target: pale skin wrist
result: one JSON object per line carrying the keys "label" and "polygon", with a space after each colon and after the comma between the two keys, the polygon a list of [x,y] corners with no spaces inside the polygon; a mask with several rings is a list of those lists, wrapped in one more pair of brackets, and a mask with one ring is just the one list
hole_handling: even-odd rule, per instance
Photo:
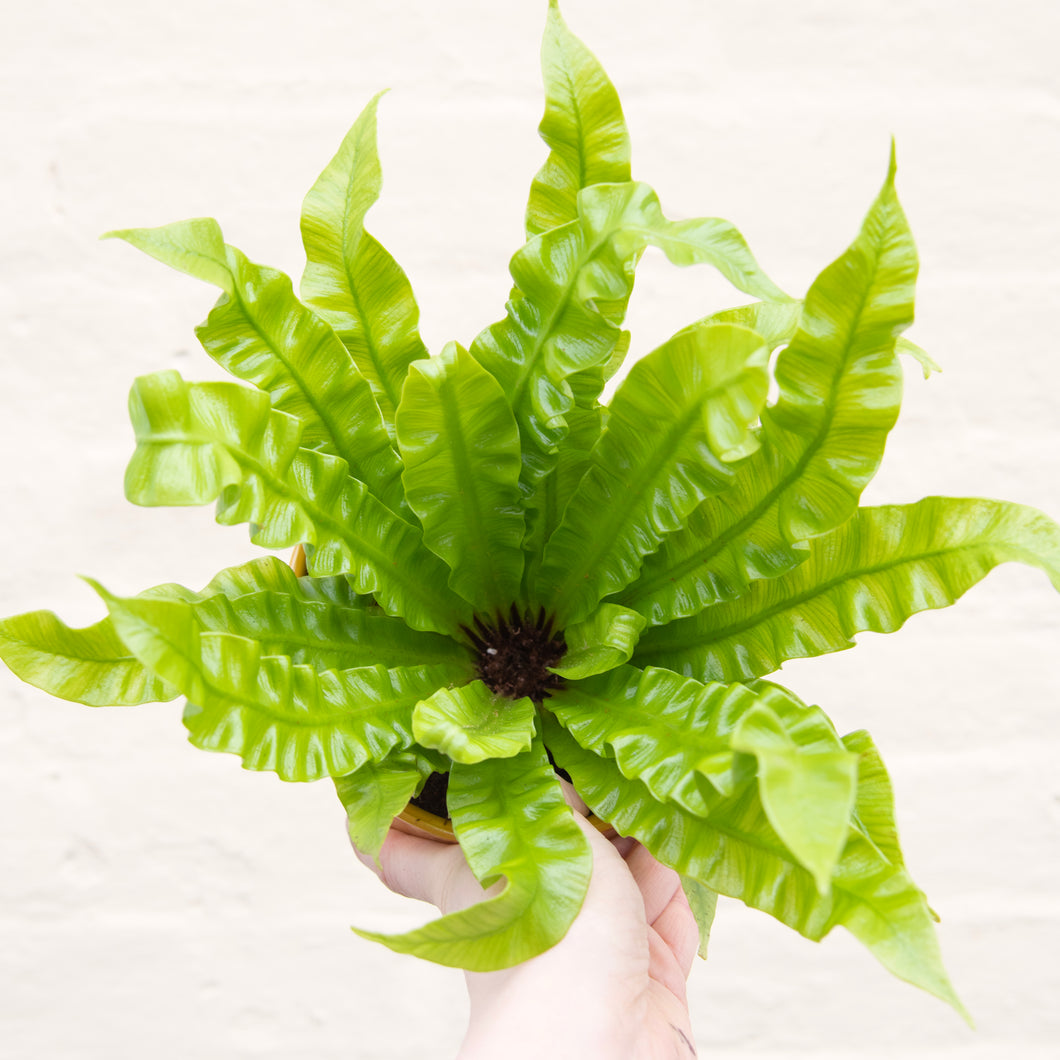
{"label": "pale skin wrist", "polygon": [[685,1020],[680,1013],[674,1013],[676,1022],[661,1035],[655,1031],[645,1033],[651,1021],[644,1004],[631,1004],[619,1015],[613,1000],[592,989],[573,992],[570,983],[561,983],[557,989],[537,995],[516,980],[511,997],[492,998],[481,1006],[472,1000],[468,1029],[456,1060],[494,1060],[501,1055],[507,1060],[566,1060],[688,1060],[696,1055]]}

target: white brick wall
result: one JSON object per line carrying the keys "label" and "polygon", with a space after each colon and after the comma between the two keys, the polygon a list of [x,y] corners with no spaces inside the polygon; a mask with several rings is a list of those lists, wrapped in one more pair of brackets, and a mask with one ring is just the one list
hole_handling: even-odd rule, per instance
{"label": "white brick wall", "polygon": [[[192,336],[214,294],[119,245],[95,242],[100,231],[211,213],[253,258],[299,272],[299,201],[365,100],[387,85],[380,130],[387,189],[369,224],[412,276],[429,345],[470,337],[501,314],[528,181],[540,161],[538,48],[542,2],[143,2],[8,4],[0,46],[0,446],[1,613],[50,606],[72,620],[92,621],[100,610],[78,571],[126,593],[168,579],[195,585],[252,553],[244,529],[219,529],[207,510],[140,511],[122,500],[121,477],[130,448],[124,397],[135,374],[176,366],[192,379],[219,375]],[[840,2],[566,0],[566,18],[601,56],[623,96],[634,140],[636,175],[655,184],[671,214],[714,213],[737,222],[774,278],[796,293],[851,239],[884,174],[889,135],[897,135],[901,192],[923,255],[918,324],[912,333],[946,368],[926,384],[910,368],[905,410],[870,500],[910,500],[932,492],[1008,497],[1060,513],[1060,370],[1055,325],[1060,296],[1060,77],[1060,9],[1049,0]],[[460,975],[392,955],[347,933],[347,923],[410,925],[424,913],[384,893],[347,852],[340,808],[328,787],[290,787],[185,744],[177,704],[95,712],[40,695],[0,673],[0,1058],[401,1058],[453,1055],[463,1027]],[[895,638],[864,636],[858,650],[785,668],[792,685],[830,710],[841,728],[870,727],[892,767],[909,863],[938,910],[951,976],[980,1024],[974,1035],[940,1004],[892,980],[846,936],[815,947],[762,916],[724,902],[709,964],[696,967],[690,989],[702,1055],[716,1057],[1042,1058],[1060,1054],[1060,779],[1060,677],[1056,664],[1060,602],[1037,572],[1005,568],[951,610],[917,617]],[[702,271],[683,275],[647,259],[630,318],[641,353],[685,321],[738,298]]]}

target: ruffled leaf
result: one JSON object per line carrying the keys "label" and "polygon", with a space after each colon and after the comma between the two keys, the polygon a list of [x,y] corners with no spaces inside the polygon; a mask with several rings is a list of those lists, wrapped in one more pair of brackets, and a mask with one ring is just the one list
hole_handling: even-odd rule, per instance
{"label": "ruffled leaf", "polygon": [[579,213],[587,218],[591,231],[598,234],[610,231],[614,234],[613,249],[620,260],[632,260],[631,251],[635,248],[637,253],[651,245],[660,249],[673,264],[684,267],[703,263],[714,267],[737,289],[765,301],[785,301],[789,298],[761,270],[739,232],[730,222],[717,218],[695,218],[672,222],[663,215],[654,191],[640,181],[622,185],[585,189],[579,197]]}
{"label": "ruffled leaf", "polygon": [[302,297],[312,310],[334,330],[371,388],[388,429],[393,436],[393,419],[409,364],[428,355],[418,333],[419,312],[408,279],[394,259],[364,227],[365,214],[379,197],[382,181],[376,142],[377,95],[366,107],[306,197],[302,208],[301,231],[308,262],[301,283]]}
{"label": "ruffled leaf", "polygon": [[[578,196],[579,219],[543,233],[526,244],[510,261],[517,292],[508,305],[506,318],[483,331],[473,342],[470,353],[502,384],[515,414],[523,444],[523,486],[530,492],[553,465],[555,448],[566,433],[565,417],[575,402],[569,379],[573,374],[607,364],[622,336],[620,326],[631,290],[635,263],[647,245],[659,246],[676,265],[711,264],[739,288],[762,298],[786,300],[786,296],[762,274],[739,233],[727,222],[712,218],[673,222],[664,217],[654,191],[640,182],[587,187]],[[589,395],[582,393],[579,404],[589,403]]]}
{"label": "ruffled leaf", "polygon": [[581,907],[589,882],[592,865],[591,849],[567,804],[540,738],[535,740],[530,750],[513,758],[493,759],[470,765],[453,764],[448,791],[448,804],[457,838],[478,881],[487,888],[502,878],[506,881],[499,893],[467,909],[447,915],[405,934],[389,935],[354,929],[359,936],[437,963],[481,972],[510,967],[549,949],[564,936]]}
{"label": "ruffled leaf", "polygon": [[197,333],[205,349],[222,367],[266,392],[273,407],[296,418],[302,426],[302,444],[345,460],[352,474],[395,512],[406,511],[400,481],[401,468],[369,386],[333,330],[295,297],[290,279],[281,272],[249,262],[239,250],[224,243],[220,228],[213,219],[202,218],[149,229],[109,232],[170,266],[222,287],[225,293]]}
{"label": "ruffled leaf", "polygon": [[[21,680],[58,697],[91,706],[135,705],[173,700],[180,691],[157,677],[129,652],[115,631],[110,616],[85,628],[72,629],[51,611],[36,611],[0,620],[0,657]],[[287,585],[298,583],[289,567],[272,557],[265,558],[222,571],[214,577],[202,596],[221,591],[236,596],[277,583],[276,567],[287,574]],[[142,592],[140,598],[200,599],[199,593],[168,583]]]}
{"label": "ruffled leaf", "polygon": [[420,754],[410,751],[392,754],[380,762],[369,760],[353,772],[334,779],[337,794],[347,813],[347,826],[351,841],[357,849],[377,859],[388,831],[394,819],[421,789],[433,770],[430,762]]}
{"label": "ruffled leaf", "polygon": [[797,330],[803,302],[792,299],[780,302],[757,302],[716,312],[693,323],[683,330],[692,330],[706,325],[721,324],[733,324],[748,328],[759,334],[771,352],[790,342]]}
{"label": "ruffled leaf", "polygon": [[101,238],[120,238],[167,265],[188,275],[220,288],[231,297],[236,297],[237,286],[228,258],[227,249],[220,226],[212,217],[190,219],[150,229],[134,229],[107,232]]}
{"label": "ruffled leaf", "polygon": [[900,354],[905,354],[911,357],[920,364],[924,378],[928,379],[933,373],[942,373],[942,368],[922,347],[903,336],[898,339],[895,350]]}
{"label": "ruffled leaf", "polygon": [[[568,423],[568,432],[572,431],[571,420],[573,414],[580,410],[594,410],[599,409],[606,383],[622,368],[631,345],[632,335],[627,329],[619,333],[611,353],[604,363],[574,373],[568,377],[567,382],[571,389],[574,405],[572,409],[565,417]],[[560,451],[567,445],[566,438]]]}
{"label": "ruffled leaf", "polygon": [[293,663],[310,665],[317,671],[380,665],[391,668],[420,665],[446,666],[451,681],[469,678],[474,666],[466,648],[452,639],[433,633],[415,630],[373,606],[348,607],[312,598],[297,584],[286,591],[260,591],[234,597],[213,593],[191,605],[198,623],[207,631],[225,631],[259,642],[265,655],[286,655]]}
{"label": "ruffled leaf", "polygon": [[1017,561],[1043,569],[1060,590],[1060,526],[1033,508],[991,500],[930,497],[910,505],[864,508],[839,528],[810,542],[807,561],[781,577],[755,582],[741,599],[711,607],[697,615],[644,631],[637,646],[634,663],[666,667],[704,681],[746,680],[775,671],[787,659],[815,656],[852,647],[854,634],[864,631],[892,632],[917,611],[948,606],[1002,562]]}
{"label": "ruffled leaf", "polygon": [[397,436],[404,465],[403,480],[409,504],[422,520],[424,543],[450,567],[449,586],[481,612],[509,606],[518,593],[523,567],[522,541],[525,525],[519,502],[520,446],[517,426],[501,386],[462,348],[453,342],[439,356],[413,365],[407,377],[397,412]]}
{"label": "ruffled leaf", "polygon": [[762,447],[741,469],[733,489],[707,500],[690,515],[686,526],[666,539],[657,553],[647,559],[640,578],[618,600],[644,613],[652,626],[692,615],[719,602],[740,597],[755,579],[777,577],[806,558],[804,541],[831,530],[849,518],[882,457],[887,436],[897,417],[902,394],[902,373],[895,354],[899,333],[912,322],[917,258],[911,234],[895,194],[893,157],[887,180],[852,246],[817,278],[807,296],[794,335],[785,334],[793,319],[790,306],[765,304],[717,315],[758,329],[772,345],[791,338],[776,360],[779,400],[762,412]]}
{"label": "ruffled leaf", "polygon": [[603,604],[586,619],[566,628],[564,635],[567,648],[560,665],[551,668],[553,672],[568,680],[577,680],[606,672],[628,661],[632,654],[638,637],[645,624],[643,617],[632,610],[611,604]]}
{"label": "ruffled leaf", "polygon": [[787,690],[761,681],[751,689],[741,685],[700,684],[664,670],[623,668],[598,679],[578,682],[555,694],[548,703],[551,712],[585,750],[613,759],[625,778],[640,780],[657,801],[672,801],[697,817],[709,815],[712,797],[698,778],[707,779],[718,793],[731,795],[741,779],[734,751],[754,756],[757,762],[757,783],[766,816],[788,850],[811,872],[819,891],[826,892],[849,830],[857,777],[857,755],[846,750],[823,711],[807,706]]}
{"label": "ruffled leaf", "polygon": [[252,523],[251,541],[268,548],[286,548],[305,542],[310,573],[315,576],[349,573],[359,593],[374,594],[387,613],[400,615],[414,628],[454,633],[467,619],[467,605],[447,588],[445,566],[423,546],[419,529],[402,520],[369,493],[366,486],[348,475],[345,463],[323,453],[299,448],[300,429],[296,420],[270,408],[264,394],[232,383],[188,384],[174,370],[137,378],[130,397],[130,411],[138,443],[126,473],[126,496],[135,504],[201,505],[217,498],[217,521],[225,525]]}
{"label": "ruffled leaf", "polygon": [[0,657],[12,672],[22,680],[59,698],[92,706],[129,705],[173,700],[180,691],[145,668],[125,646],[108,619],[80,629],[72,629],[52,612],[41,610],[0,620]]}
{"label": "ruffled leaf", "polygon": [[402,620],[388,616],[370,597],[357,596],[344,578],[298,578],[290,566],[270,555],[220,572],[201,593],[173,584],[159,586],[137,595],[142,598],[176,600],[190,605],[203,631],[228,632],[260,642],[264,655],[280,654],[288,656],[294,663],[312,665],[317,671],[379,665],[391,668],[414,665],[447,666],[452,681],[469,679],[473,665],[468,650],[459,642],[437,634],[410,629]]}
{"label": "ruffled leaf", "polygon": [[[789,543],[780,531],[776,502],[791,469],[786,459],[772,447],[768,438],[760,435],[761,447],[742,464],[731,486],[719,495],[708,498],[689,514],[684,526],[664,538],[658,550],[646,557],[638,578],[618,595],[615,601],[643,613],[650,626],[695,613],[705,607],[740,595],[754,578],[776,577],[805,558],[799,543]],[[791,339],[797,329],[802,303],[792,301],[780,303],[761,302],[712,314],[691,327],[727,322],[747,327],[760,334],[771,352]]]}
{"label": "ruffled leaf", "polygon": [[411,721],[414,706],[448,679],[447,668],[422,666],[388,670],[381,666],[320,672],[279,655],[264,655],[262,643],[229,633],[203,631],[192,606],[175,601],[115,598],[97,585],[123,643],[148,667],[182,691],[190,699],[184,718],[192,743],[203,749],[239,753],[246,769],[273,771],[285,781],[306,781],[350,773],[369,760],[383,760],[392,750],[412,744]]}
{"label": "ruffled leaf", "polygon": [[[344,609],[365,611],[374,616],[385,614],[371,596],[358,594],[345,576],[309,577],[303,561],[295,570],[295,564],[285,562],[275,556],[267,555],[221,571],[211,580],[201,594],[192,594],[196,599],[209,597],[218,593],[233,598],[255,593],[271,591],[297,596],[299,599],[330,604]],[[424,645],[438,642],[433,637],[419,642]],[[183,594],[191,592],[178,586]],[[180,599],[192,599],[184,594]]]}
{"label": "ruffled leaf", "polygon": [[759,704],[741,718],[732,736],[734,750],[754,755],[757,761],[759,795],[767,817],[778,835],[803,866],[811,872],[818,890],[825,894],[846,842],[857,782],[857,755],[843,749],[836,739],[836,749],[807,754],[786,730],[780,718],[764,704]]}
{"label": "ruffled leaf", "polygon": [[442,687],[415,706],[412,720],[415,739],[422,746],[440,751],[454,761],[467,765],[478,763],[491,758],[509,758],[529,750],[535,729],[535,710],[533,702],[528,698],[513,700],[495,694],[479,679],[461,687]]}
{"label": "ruffled leaf", "polygon": [[676,805],[656,801],[641,781],[624,778],[614,762],[582,750],[572,736],[553,720],[546,718],[545,739],[558,764],[571,775],[575,788],[597,815],[611,823],[620,834],[636,837],[659,861],[721,893],[770,914],[811,940],[819,940],[836,926],[846,927],[891,973],[939,997],[968,1018],[945,973],[930,912],[922,894],[902,868],[891,863],[855,829],[851,831],[827,894],[819,893],[810,874],[786,848],[770,824],[753,785],[742,786],[730,800],[715,796],[706,821]]}
{"label": "ruffled leaf", "polygon": [[720,791],[731,792],[737,779],[731,735],[738,718],[755,704],[755,694],[742,685],[703,685],[661,669],[640,670],[626,665],[604,674],[572,683],[554,693],[547,702],[548,710],[585,751],[613,760],[624,776],[639,779],[657,800],[674,802],[693,814],[705,815],[708,807],[700,777]]}
{"label": "ruffled leaf", "polygon": [[[548,699],[548,709],[586,751],[612,759],[625,777],[642,781],[657,801],[671,801],[700,817],[709,811],[709,795],[700,778],[720,794],[730,795],[755,774],[747,758],[734,753],[742,748],[755,755],[750,738],[744,748],[736,746],[745,717],[766,714],[785,749],[807,761],[797,767],[809,769],[811,761],[829,762],[837,753],[851,760],[825,713],[818,708],[808,706],[787,690],[761,682],[752,687],[715,683],[703,684],[662,669],[624,666],[603,675],[569,684]],[[782,834],[795,836],[796,849],[801,851],[798,812],[769,797],[772,821]],[[828,832],[837,817],[844,824],[849,818],[850,807],[849,798],[834,805],[816,804],[814,812],[821,815],[819,826]]]}
{"label": "ruffled leaf", "polygon": [[564,625],[584,618],[603,597],[624,587],[636,577],[644,555],[655,550],[665,535],[679,529],[688,513],[704,498],[729,486],[735,471],[731,462],[755,447],[749,427],[756,420],[766,396],[768,351],[758,334],[734,325],[710,325],[684,332],[636,363],[612,400],[607,427],[593,451],[591,466],[568,505],[561,524],[547,545],[537,583],[536,598],[553,609]]}
{"label": "ruffled leaf", "polygon": [[285,593],[300,593],[309,598],[316,598],[310,589],[312,579],[298,577],[290,565],[275,556],[268,555],[219,571],[198,595],[180,586],[181,599],[204,598],[220,593],[233,598],[248,594],[273,590]]}
{"label": "ruffled leaf", "polygon": [[534,179],[526,214],[526,231],[529,238],[577,218],[577,195],[582,188],[595,184],[624,182],[630,179],[630,143],[618,95],[598,60],[568,28],[561,15],[556,0],[551,0],[541,52],[546,102],[545,113],[538,132],[552,151]]}
{"label": "ruffled leaf", "polygon": [[893,790],[888,773],[874,742],[867,731],[859,730],[842,737],[844,746],[858,757],[858,778],[853,823],[887,860],[899,867],[904,866],[904,857],[900,848],[896,819]]}
{"label": "ruffled leaf", "polygon": [[788,541],[799,541],[825,533],[846,520],[855,510],[861,493],[879,466],[888,432],[896,421],[900,404],[902,375],[895,351],[898,335],[912,323],[918,261],[912,236],[894,189],[895,164],[893,150],[887,179],[852,246],[817,278],[806,296],[796,335],[777,359],[775,375],[779,388],[778,402],[763,414],[763,430],[772,445],[786,457],[797,485],[778,494],[780,527]]}
{"label": "ruffled leaf", "polygon": [[657,552],[646,556],[638,578],[614,597],[614,601],[643,613],[649,626],[660,626],[677,618],[693,615],[720,602],[737,599],[744,595],[755,580],[778,577],[799,564],[806,556],[806,544],[789,542],[779,527],[779,495],[791,483],[791,464],[760,434],[761,447],[741,464],[729,489],[700,503],[688,516],[681,528],[664,538]]}
{"label": "ruffled leaf", "polygon": [[524,582],[525,593],[529,597],[536,582],[545,545],[560,523],[567,504],[590,466],[591,453],[599,438],[606,422],[608,411],[606,407],[583,408],[576,406],[567,413],[568,433],[556,454],[555,463],[528,499],[526,512],[527,530],[523,545],[525,553]]}

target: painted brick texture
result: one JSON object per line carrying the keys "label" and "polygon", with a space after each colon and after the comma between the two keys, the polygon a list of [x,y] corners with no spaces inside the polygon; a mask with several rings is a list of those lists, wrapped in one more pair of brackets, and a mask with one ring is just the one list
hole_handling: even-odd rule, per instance
{"label": "painted brick texture", "polygon": [[[545,153],[534,132],[541,110],[537,49],[546,3],[185,0],[174,3],[10,4],[0,45],[0,452],[0,613],[50,606],[71,621],[94,621],[100,607],[74,573],[89,573],[121,593],[172,579],[197,587],[217,569],[255,555],[244,528],[217,528],[208,510],[139,510],[123,501],[121,481],[131,445],[124,400],[134,375],[171,367],[194,379],[222,377],[193,339],[214,294],[120,245],[95,242],[102,231],[210,213],[251,257],[299,274],[298,204],[363,103],[387,85],[379,127],[386,189],[368,225],[405,267],[419,296],[427,345],[470,338],[502,313],[529,180]],[[715,214],[736,222],[773,278],[796,294],[849,242],[884,176],[890,135],[898,140],[899,186],[923,259],[915,338],[946,370],[925,383],[909,365],[904,410],[869,502],[909,501],[929,493],[1007,497],[1060,514],[1060,362],[1055,347],[1060,288],[1060,73],[1060,7],[1046,0],[718,2],[565,0],[566,19],[600,56],[620,90],[633,136],[635,174],[655,185],[670,215]],[[185,744],[178,704],[95,712],[41,695],[0,672],[0,1059],[226,1058],[399,1060],[456,1054],[466,1012],[461,977],[352,938],[348,923],[398,930],[424,920],[426,910],[387,894],[347,851],[341,810],[329,786],[291,787]],[[1060,669],[1060,603],[1040,573],[1006,567],[949,610],[915,617],[896,637],[863,636],[857,650],[784,667],[790,685],[831,712],[841,730],[869,727],[891,767],[909,865],[942,917],[941,940],[954,983],[979,1023],[973,1034],[939,1003],[891,979],[846,935],[815,946],[733,901],[721,903],[709,962],[694,968],[690,989],[701,1055],[717,1058],[1040,1058],[1060,1056]],[[742,300],[704,270],[681,274],[649,254],[640,273],[629,320],[640,353],[704,312]]]}

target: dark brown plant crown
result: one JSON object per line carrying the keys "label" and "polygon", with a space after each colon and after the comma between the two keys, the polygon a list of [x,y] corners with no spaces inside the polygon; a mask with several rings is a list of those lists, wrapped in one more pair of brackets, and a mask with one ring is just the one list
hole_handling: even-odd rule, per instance
{"label": "dark brown plant crown", "polygon": [[562,634],[553,631],[554,618],[542,608],[534,615],[530,612],[521,613],[513,603],[507,616],[499,612],[491,619],[484,619],[477,615],[473,619],[474,628],[461,627],[477,654],[476,666],[479,677],[493,693],[512,699],[527,697],[539,704],[551,696],[551,691],[563,687],[562,679],[547,668],[557,664],[566,652],[566,644]]}

